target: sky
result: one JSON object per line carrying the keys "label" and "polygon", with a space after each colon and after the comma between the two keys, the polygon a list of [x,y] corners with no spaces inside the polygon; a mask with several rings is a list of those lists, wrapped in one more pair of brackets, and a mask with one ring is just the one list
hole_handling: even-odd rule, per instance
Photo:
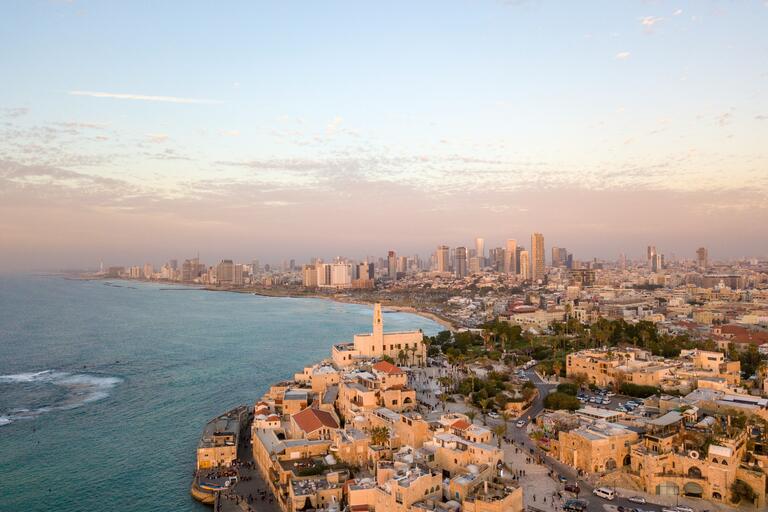
{"label": "sky", "polygon": [[543,232],[546,246],[566,247],[579,259],[641,256],[650,243],[666,254],[694,258],[696,247],[707,246],[712,260],[768,255],[768,0],[629,1],[513,1],[269,2],[28,0],[0,4],[0,270],[91,268],[99,263],[125,265],[201,256],[209,264],[225,258],[279,262],[286,258],[383,255],[389,250],[426,256],[439,244],[471,246],[474,237],[486,238],[486,247],[502,246],[509,237],[528,247],[532,231]]}

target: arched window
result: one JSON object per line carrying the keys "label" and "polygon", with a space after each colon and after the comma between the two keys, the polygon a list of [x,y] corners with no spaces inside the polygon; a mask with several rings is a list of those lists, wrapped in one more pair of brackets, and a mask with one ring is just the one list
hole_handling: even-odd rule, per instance
{"label": "arched window", "polygon": [[692,478],[701,478],[702,476],[701,470],[697,466],[693,466],[689,468],[688,472],[688,476]]}
{"label": "arched window", "polygon": [[724,458],[721,463],[722,465],[726,466],[728,465],[726,460]]}

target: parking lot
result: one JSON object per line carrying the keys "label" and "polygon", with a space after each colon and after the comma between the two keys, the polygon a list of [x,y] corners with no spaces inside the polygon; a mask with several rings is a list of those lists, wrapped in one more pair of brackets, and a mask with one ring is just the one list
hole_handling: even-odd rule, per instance
{"label": "parking lot", "polygon": [[597,390],[595,391],[583,391],[577,394],[577,397],[583,406],[589,406],[611,410],[617,410],[632,414],[642,413],[642,404],[643,400],[639,398],[634,398],[629,396],[617,394],[609,390]]}

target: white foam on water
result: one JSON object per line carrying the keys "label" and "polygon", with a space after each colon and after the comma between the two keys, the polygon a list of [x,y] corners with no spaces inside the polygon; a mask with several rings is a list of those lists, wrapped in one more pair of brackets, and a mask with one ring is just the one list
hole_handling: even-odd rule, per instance
{"label": "white foam on water", "polygon": [[0,375],[0,384],[27,384],[42,383],[64,388],[66,392],[63,399],[57,403],[31,410],[23,407],[12,409],[8,415],[0,416],[0,426],[6,425],[16,420],[32,419],[49,412],[79,408],[86,404],[100,400],[109,396],[110,390],[122,381],[118,378],[87,374],[74,374],[53,370],[43,370],[45,371],[23,373],[7,375]]}
{"label": "white foam on water", "polygon": [[23,373],[7,375],[0,375],[0,383],[19,383],[34,382],[44,380],[49,380],[51,376],[55,373],[54,370],[43,370],[45,371]]}

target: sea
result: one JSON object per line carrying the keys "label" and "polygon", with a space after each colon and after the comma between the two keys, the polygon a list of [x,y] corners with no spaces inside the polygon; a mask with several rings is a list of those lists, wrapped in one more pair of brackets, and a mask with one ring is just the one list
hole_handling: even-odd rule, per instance
{"label": "sea", "polygon": [[[371,331],[372,307],[319,299],[262,297],[250,294],[215,292],[178,286],[128,281],[81,280],[38,275],[0,277],[0,512],[69,511],[211,511],[189,497],[189,487],[195,464],[195,448],[206,421],[239,404],[254,404],[271,383],[291,376],[308,364],[329,356],[331,344],[351,340],[355,333]],[[444,328],[429,319],[406,313],[388,313],[384,315],[385,331],[420,329],[431,336]]]}

